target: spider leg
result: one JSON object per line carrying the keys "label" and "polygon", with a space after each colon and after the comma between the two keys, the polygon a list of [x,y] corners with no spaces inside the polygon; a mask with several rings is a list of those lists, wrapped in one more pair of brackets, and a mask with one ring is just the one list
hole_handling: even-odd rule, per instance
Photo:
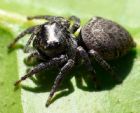
{"label": "spider leg", "polygon": [[60,16],[56,16],[44,15],[40,15],[36,16],[28,16],[27,19],[30,20],[35,19],[39,19],[52,20],[62,19],[64,18]]}
{"label": "spider leg", "polygon": [[41,25],[37,25],[39,26],[36,26],[32,32],[32,33],[24,48],[24,52],[27,53],[31,52],[30,51],[30,50],[29,46],[31,42],[39,31],[41,30]]}
{"label": "spider leg", "polygon": [[29,46],[35,35],[33,32],[31,36],[29,39],[26,44],[24,48],[24,52],[27,53],[29,53],[30,49],[28,46]]}
{"label": "spider leg", "polygon": [[77,48],[78,52],[84,61],[84,63],[86,66],[88,70],[92,76],[92,80],[94,81],[95,88],[99,88],[99,81],[97,80],[96,73],[94,69],[91,64],[89,57],[87,53],[83,48],[83,47],[80,46]]}
{"label": "spider leg", "polygon": [[36,27],[37,26],[33,26],[29,28],[19,34],[13,41],[14,42],[12,42],[8,45],[8,49],[9,48],[15,47],[14,46],[17,42],[19,40],[27,34],[31,34],[34,30]]}
{"label": "spider leg", "polygon": [[51,102],[51,100],[58,87],[59,87],[63,79],[67,72],[71,70],[74,65],[74,60],[70,59],[69,59],[67,63],[62,67],[58,75],[55,80],[54,84],[52,88],[49,96],[47,101],[46,106],[50,106],[49,105]]}
{"label": "spider leg", "polygon": [[50,60],[51,61],[41,63],[37,65],[33,68],[25,75],[22,77],[21,78],[21,79],[15,82],[15,85],[18,85],[19,83],[27,78],[32,76],[32,75],[37,73],[45,69],[47,69],[51,68],[56,67],[66,62],[67,61],[67,57],[63,55],[59,56],[61,57],[57,57]]}
{"label": "spider leg", "polygon": [[97,53],[99,52],[96,52],[96,51],[92,49],[92,50],[89,51],[89,54],[94,57],[94,59],[106,70],[109,74],[110,72],[110,76],[111,75],[113,79],[119,83],[121,83],[121,80],[120,79],[116,74],[109,64]]}
{"label": "spider leg", "polygon": [[80,26],[80,19],[78,17],[74,16],[70,16],[68,19],[68,20],[73,22],[72,26],[70,26],[70,31],[71,33],[75,33]]}

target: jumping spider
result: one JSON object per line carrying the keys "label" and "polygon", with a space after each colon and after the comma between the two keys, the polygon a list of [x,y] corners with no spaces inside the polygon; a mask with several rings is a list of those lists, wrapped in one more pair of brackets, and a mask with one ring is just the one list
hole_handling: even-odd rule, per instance
{"label": "jumping spider", "polygon": [[[19,80],[15,82],[15,85],[17,85],[22,81],[29,77],[30,77],[34,74],[39,73],[40,71],[54,67],[62,66],[62,67],[55,80],[46,104],[48,107],[49,103],[50,105],[51,99],[61,83],[63,78],[67,75],[66,73],[72,69],[77,61],[76,62],[77,58],[81,57],[84,61],[84,63],[91,74],[93,78],[95,85],[99,85],[97,83],[96,74],[94,69],[89,58],[89,57],[93,57],[95,61],[99,63],[114,79],[120,82],[122,81],[119,78],[115,73],[112,68],[106,61],[115,59],[125,55],[128,51],[134,47],[135,47],[135,43],[132,38],[130,34],[121,26],[116,23],[106,19],[99,17],[94,17],[90,19],[88,23],[81,28],[80,31],[79,35],[77,37],[73,34],[80,28],[80,19],[74,16],[72,16],[67,19],[63,17],[55,16],[50,16],[46,15],[48,16],[40,16],[28,17],[28,20],[37,19],[44,19],[48,20],[43,24],[34,26],[27,29],[17,36],[17,37],[9,46],[9,48],[11,48],[15,45],[17,41],[27,34],[31,34],[31,36],[26,45],[24,49],[26,53],[30,51],[28,51],[30,43],[33,42],[33,47],[34,49],[28,58],[28,60],[34,57],[42,61],[34,67],[25,75]],[[69,23],[73,22],[73,24],[72,25]]]}

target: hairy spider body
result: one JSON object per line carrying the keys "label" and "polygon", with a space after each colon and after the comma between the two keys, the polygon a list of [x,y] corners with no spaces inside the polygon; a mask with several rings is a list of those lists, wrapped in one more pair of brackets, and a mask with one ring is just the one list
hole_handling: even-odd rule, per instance
{"label": "hairy spider body", "polygon": [[[25,76],[21,77],[21,79],[15,82],[15,85],[17,85],[22,81],[31,76],[45,69],[62,66],[62,67],[55,80],[53,85],[46,105],[48,106],[49,105],[54,94],[57,89],[68,71],[69,71],[73,68],[78,57],[82,58],[88,70],[91,74],[96,88],[98,84],[96,77],[96,73],[93,66],[91,64],[89,57],[92,56],[96,62],[97,62],[108,72],[109,72],[112,77],[119,82],[122,82],[119,78],[115,73],[112,68],[106,61],[107,60],[112,60],[120,57],[123,56],[136,45],[132,38],[130,34],[122,27],[116,23],[106,19],[99,17],[95,17],[90,20],[87,24],[83,26],[77,38],[74,36],[75,30],[76,32],[79,27],[80,29],[80,19],[74,16],[72,16],[67,19],[62,17],[52,16],[37,16],[33,17],[28,17],[28,20],[35,19],[45,19],[48,21],[44,23],[43,24],[31,27],[27,29],[17,36],[17,37],[9,46],[9,48],[13,47],[19,39],[21,39],[24,35],[28,34],[32,34],[26,45],[24,49],[25,53],[30,52],[32,52],[31,53],[27,59],[28,62],[32,57],[38,58],[37,59],[43,61],[33,67]],[[32,40],[33,40],[33,50],[29,51],[29,46]],[[70,25],[70,23],[72,20],[74,24]]]}
{"label": "hairy spider body", "polygon": [[121,26],[116,23],[106,19],[104,19],[100,17],[94,17],[82,28],[81,33],[82,39],[84,42],[88,50],[94,49],[96,51],[101,55],[103,59],[108,60],[113,60],[119,57],[123,56],[133,47],[135,47],[135,44],[131,36],[128,31],[127,31]]}

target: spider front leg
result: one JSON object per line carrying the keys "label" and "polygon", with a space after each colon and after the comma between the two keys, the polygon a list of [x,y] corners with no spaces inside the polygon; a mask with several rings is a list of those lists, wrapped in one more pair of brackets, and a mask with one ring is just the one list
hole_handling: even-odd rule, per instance
{"label": "spider front leg", "polygon": [[58,87],[59,87],[62,81],[62,80],[67,73],[67,72],[71,70],[74,65],[75,61],[71,59],[68,60],[68,61],[61,69],[55,80],[54,84],[52,88],[49,96],[47,101],[46,106],[50,106],[49,105],[51,102],[51,100]]}
{"label": "spider front leg", "polygon": [[61,65],[67,61],[67,57],[64,55],[59,56],[61,57],[57,57],[52,59],[47,62],[43,62],[37,65],[33,68],[25,75],[22,77],[21,78],[21,79],[15,82],[15,85],[18,85],[19,83],[27,78],[32,76],[32,75],[37,73],[45,69],[53,68],[54,67],[59,67],[57,66]]}
{"label": "spider front leg", "polygon": [[8,46],[9,49],[13,47],[14,47],[18,40],[19,40],[27,34],[31,34],[34,30],[36,26],[32,26],[34,27],[31,27],[20,33],[13,41],[14,42],[11,42]]}
{"label": "spider front leg", "polygon": [[97,88],[97,90],[100,86],[98,79],[97,81],[96,73],[94,69],[91,64],[89,57],[87,53],[83,48],[83,47],[80,46],[77,48],[78,52],[83,60],[84,60],[84,64],[85,64],[88,70],[92,76],[92,77],[94,84],[95,88]]}
{"label": "spider front leg", "polygon": [[70,31],[71,33],[75,33],[80,26],[80,19],[78,17],[74,16],[71,16],[67,19],[74,22],[73,23],[71,27],[70,25]]}
{"label": "spider front leg", "polygon": [[89,54],[94,57],[95,61],[97,61],[99,64],[100,65],[109,73],[110,73],[110,74],[113,78],[113,79],[119,83],[123,82],[121,80],[116,74],[109,64],[97,53],[99,52],[96,52],[96,51],[92,49],[92,50],[89,51]]}

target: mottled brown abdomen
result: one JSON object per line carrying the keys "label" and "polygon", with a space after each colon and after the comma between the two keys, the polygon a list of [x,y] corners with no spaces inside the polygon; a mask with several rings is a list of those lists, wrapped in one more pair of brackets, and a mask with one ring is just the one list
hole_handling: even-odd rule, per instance
{"label": "mottled brown abdomen", "polygon": [[111,60],[115,59],[124,55],[131,49],[134,47],[135,47],[135,43],[132,38],[128,31],[127,31],[121,26],[116,23],[106,19],[99,17],[93,17],[82,29],[81,31],[82,39],[86,46],[88,50],[94,49],[95,50],[104,58],[102,59]]}

